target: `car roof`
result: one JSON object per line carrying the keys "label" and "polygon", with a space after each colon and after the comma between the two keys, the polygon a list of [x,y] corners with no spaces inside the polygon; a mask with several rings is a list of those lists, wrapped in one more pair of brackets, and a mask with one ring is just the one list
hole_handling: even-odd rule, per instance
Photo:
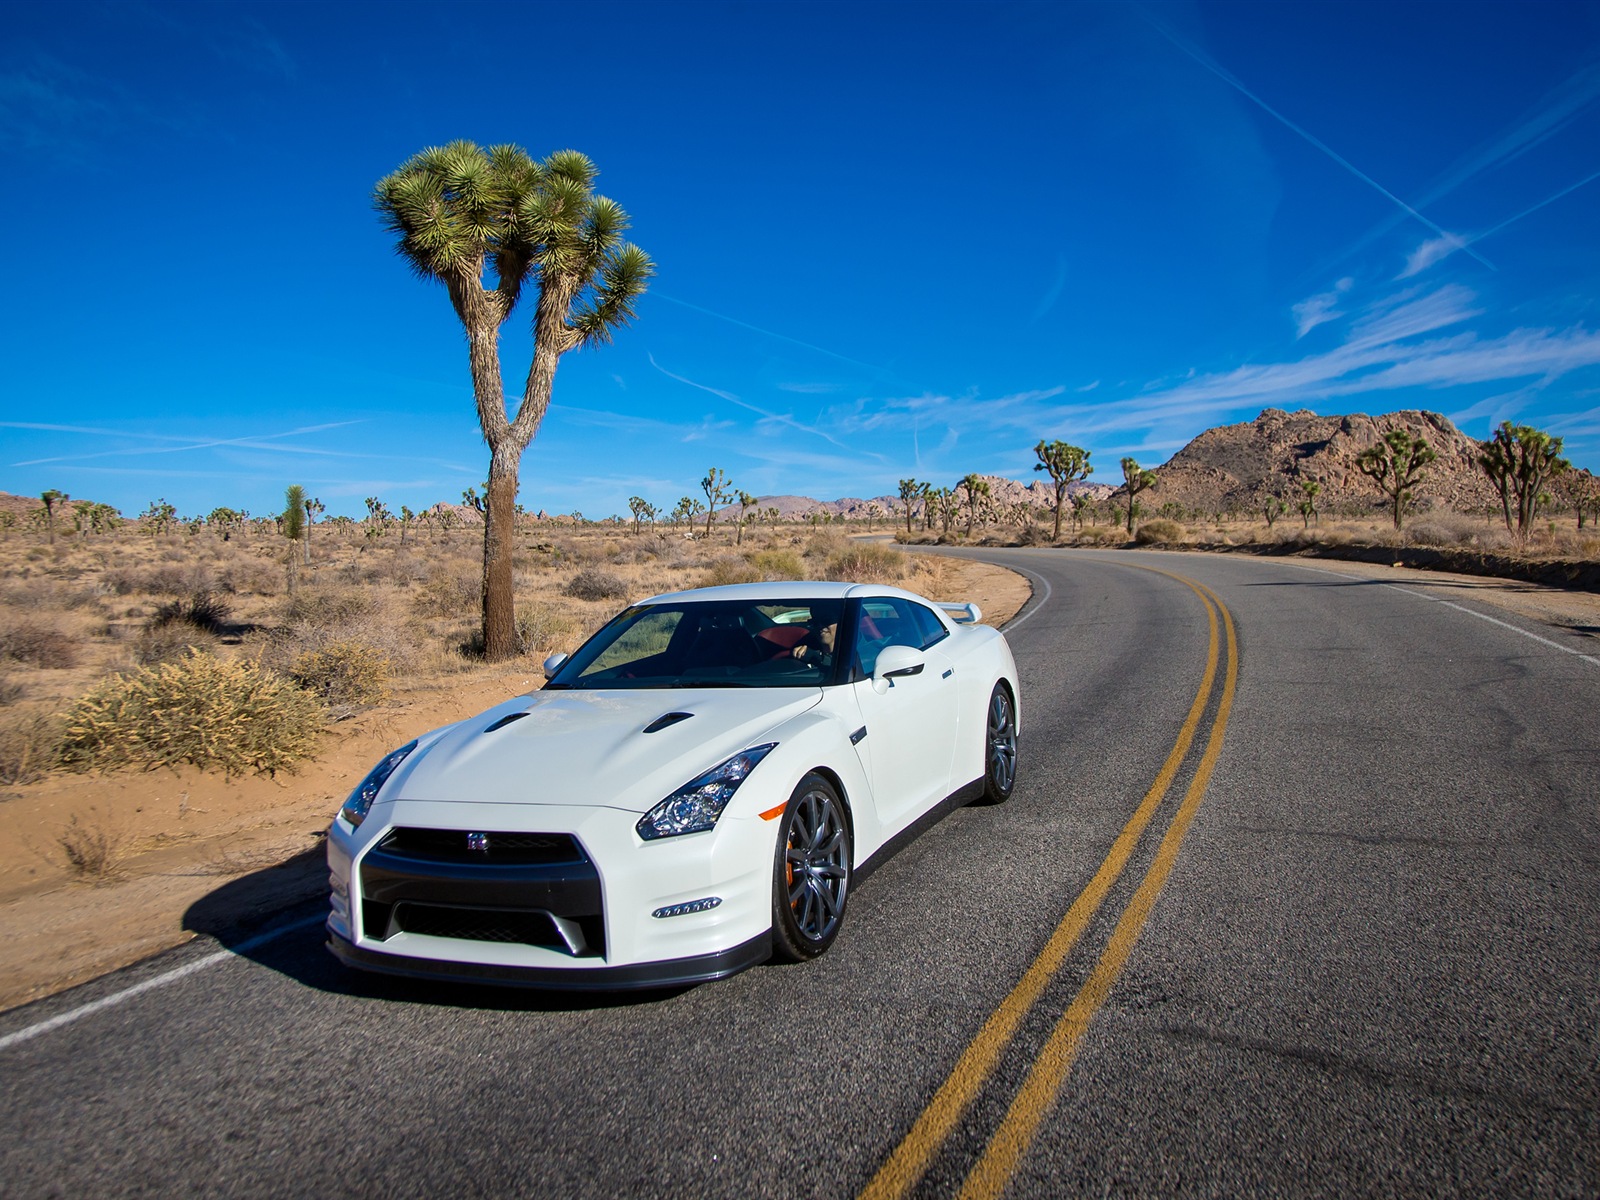
{"label": "car roof", "polygon": [[658,595],[636,602],[643,605],[669,602],[732,601],[798,601],[871,596],[895,596],[907,598],[931,607],[931,602],[913,593],[886,585],[853,583],[833,581],[776,581],[770,582],[716,586]]}

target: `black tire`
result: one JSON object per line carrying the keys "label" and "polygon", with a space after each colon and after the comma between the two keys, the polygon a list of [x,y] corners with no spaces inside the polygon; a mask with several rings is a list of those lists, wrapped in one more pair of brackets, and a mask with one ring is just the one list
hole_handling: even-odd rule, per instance
{"label": "black tire", "polygon": [[1015,704],[1010,692],[1004,683],[996,683],[987,706],[984,760],[984,789],[982,804],[1000,804],[1010,798],[1015,786],[1017,762],[1017,728]]}
{"label": "black tire", "polygon": [[831,946],[842,925],[852,877],[852,840],[844,805],[835,787],[820,774],[807,774],[796,788],[783,813],[774,859],[772,932],[774,957],[780,961],[799,962],[819,957]]}

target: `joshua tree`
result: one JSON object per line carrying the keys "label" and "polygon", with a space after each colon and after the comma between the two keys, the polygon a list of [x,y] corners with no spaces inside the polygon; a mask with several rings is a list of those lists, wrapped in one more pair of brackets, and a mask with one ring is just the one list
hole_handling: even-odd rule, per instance
{"label": "joshua tree", "polygon": [[296,592],[298,580],[298,569],[301,557],[300,543],[304,535],[305,519],[305,494],[302,485],[289,485],[286,489],[286,506],[282,518],[281,528],[283,535],[290,543],[287,559],[288,586],[291,593]]}
{"label": "joshua tree", "polygon": [[719,468],[713,467],[701,481],[701,486],[707,497],[706,516],[706,538],[710,536],[712,524],[715,519],[717,506],[727,501],[731,494],[730,486],[724,472]]}
{"label": "joshua tree", "polygon": [[1047,442],[1042,440],[1033,448],[1040,461],[1033,467],[1035,471],[1047,471],[1053,483],[1055,492],[1053,540],[1060,540],[1062,507],[1071,482],[1085,480],[1093,471],[1093,466],[1089,463],[1090,451],[1058,440]]}
{"label": "joshua tree", "polygon": [[408,529],[417,516],[408,506],[402,505],[400,511],[400,545],[405,545]]}
{"label": "joshua tree", "polygon": [[979,498],[989,496],[991,488],[988,482],[975,473],[969,473],[957,483],[955,491],[965,491],[965,501],[968,513],[966,536],[971,537],[976,516]]}
{"label": "joshua tree", "polygon": [[905,514],[906,530],[908,537],[912,532],[912,522],[913,506],[918,499],[925,499],[928,486],[912,478],[899,480],[899,498],[905,506]]}
{"label": "joshua tree", "polygon": [[633,517],[633,531],[636,536],[639,532],[642,521],[647,518],[653,522],[656,514],[655,508],[639,496],[631,496],[628,502],[629,507]]}
{"label": "joshua tree", "polygon": [[736,545],[742,544],[742,534],[749,511],[757,505],[759,498],[741,489],[735,492],[735,498],[740,506],[740,513],[737,526]]}
{"label": "joshua tree", "polygon": [[[502,659],[518,650],[513,587],[514,512],[521,458],[547,412],[560,356],[577,347],[602,344],[635,316],[635,305],[654,270],[648,255],[621,237],[629,224],[621,206],[592,192],[597,168],[581,153],[563,149],[538,162],[517,146],[480,147],[464,140],[422,151],[376,185],[375,204],[403,255],[420,277],[442,281],[466,333],[478,418],[491,455],[485,510],[482,617],[485,658]],[[516,416],[508,417],[499,354],[500,331],[531,280],[536,288],[532,359]],[[485,274],[492,269],[495,286],[485,287]]]}
{"label": "joshua tree", "polygon": [[318,498],[304,498],[303,507],[306,517],[305,537],[303,543],[303,560],[306,565],[311,563],[310,542],[310,532],[317,516],[325,512],[325,507]]}
{"label": "joshua tree", "polygon": [[[177,518],[176,508],[162,498],[151,502],[140,518],[146,528],[152,535],[166,532]],[[242,521],[245,515],[240,513]]]}
{"label": "joshua tree", "polygon": [[1560,457],[1564,440],[1532,427],[1512,424],[1506,420],[1494,433],[1477,461],[1499,493],[1507,530],[1512,530],[1511,519],[1513,505],[1516,511],[1516,536],[1525,537],[1537,516],[1539,507],[1551,499],[1544,491],[1546,484],[1569,469],[1570,464]]}
{"label": "joshua tree", "polygon": [[1155,472],[1141,468],[1137,460],[1131,457],[1123,457],[1120,464],[1124,477],[1124,487],[1126,491],[1128,504],[1126,523],[1128,536],[1132,538],[1134,531],[1134,523],[1138,508],[1136,498],[1138,494],[1152,486],[1156,481]]}
{"label": "joshua tree", "polygon": [[1081,493],[1071,498],[1073,524],[1075,528],[1081,532],[1086,514],[1092,502],[1092,497],[1086,493]]}
{"label": "joshua tree", "polygon": [[1286,507],[1283,500],[1275,494],[1269,494],[1262,500],[1262,509],[1269,531],[1273,526],[1276,519],[1284,512]]}
{"label": "joshua tree", "polygon": [[49,544],[54,545],[55,540],[54,517],[55,504],[64,503],[70,499],[68,494],[57,489],[51,488],[42,492],[40,498],[44,506]]}
{"label": "joshua tree", "polygon": [[695,502],[691,497],[686,496],[681,498],[670,514],[675,530],[680,522],[689,516]]}
{"label": "joshua tree", "polygon": [[1403,429],[1390,429],[1382,440],[1359,455],[1357,461],[1358,469],[1376,481],[1391,503],[1394,529],[1401,530],[1404,506],[1413,498],[1413,490],[1420,481],[1427,466],[1437,458],[1436,453],[1422,436],[1414,435]]}
{"label": "joshua tree", "polygon": [[1569,469],[1557,477],[1555,482],[1562,499],[1572,507],[1575,513],[1578,530],[1583,530],[1591,513],[1600,514],[1600,480],[1586,469]]}
{"label": "joshua tree", "polygon": [[1310,479],[1303,479],[1298,483],[1302,494],[1298,506],[1303,518],[1304,527],[1308,529],[1310,521],[1315,516],[1320,521],[1316,502],[1316,498],[1321,490],[1321,482]]}

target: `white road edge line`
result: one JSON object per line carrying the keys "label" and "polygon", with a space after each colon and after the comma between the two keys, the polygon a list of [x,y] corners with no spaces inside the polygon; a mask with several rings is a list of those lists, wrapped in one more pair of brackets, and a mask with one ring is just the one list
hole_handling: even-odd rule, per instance
{"label": "white road edge line", "polygon": [[75,1022],[94,1013],[116,1006],[145,992],[178,980],[227,959],[238,957],[281,936],[326,921],[326,914],[320,914],[269,931],[247,940],[232,948],[217,951],[117,992],[0,1038],[0,1051]]}
{"label": "white road edge line", "polygon": [[[1585,654],[1574,648],[1543,637],[1508,622],[1471,609],[1455,602],[1436,597],[1392,583],[1373,580],[1385,588],[1451,608],[1531,639],[1544,645],[1572,655],[1593,666],[1600,667],[1600,658]],[[1348,575],[1344,573],[1292,563],[1283,563],[1284,566],[1338,578],[1351,579],[1365,579],[1370,577]]]}
{"label": "white road edge line", "polygon": [[1004,629],[1008,632],[1027,620],[1036,613],[1048,602],[1052,594],[1052,589],[1047,579],[1023,568],[1013,567],[1009,568],[1044,586],[1044,595],[1038,599],[1037,604],[1025,614],[1006,623]]}

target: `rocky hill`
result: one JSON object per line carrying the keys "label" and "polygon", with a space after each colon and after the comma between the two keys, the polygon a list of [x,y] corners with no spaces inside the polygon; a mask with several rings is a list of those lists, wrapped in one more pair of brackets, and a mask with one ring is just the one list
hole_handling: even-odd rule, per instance
{"label": "rocky hill", "polygon": [[1383,497],[1375,483],[1359,471],[1356,458],[1392,428],[1423,435],[1439,457],[1427,470],[1417,490],[1419,507],[1442,506],[1463,511],[1498,504],[1496,494],[1475,461],[1483,444],[1461,433],[1444,415],[1411,409],[1373,418],[1364,414],[1322,417],[1305,410],[1292,413],[1267,408],[1252,422],[1214,428],[1201,433],[1155,472],[1158,481],[1147,494],[1147,508],[1171,501],[1195,509],[1256,508],[1272,493],[1288,499],[1297,495],[1301,479],[1321,482],[1320,505],[1378,503]]}

